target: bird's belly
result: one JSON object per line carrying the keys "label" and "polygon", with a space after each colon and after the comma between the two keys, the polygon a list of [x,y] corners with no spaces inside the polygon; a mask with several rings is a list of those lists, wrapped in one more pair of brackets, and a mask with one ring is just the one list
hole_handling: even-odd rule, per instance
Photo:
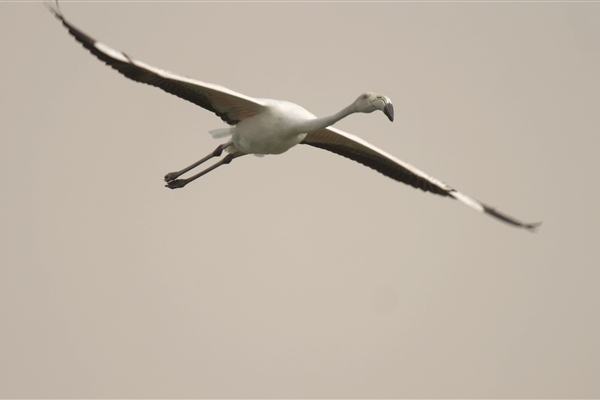
{"label": "bird's belly", "polygon": [[298,144],[304,139],[307,133],[296,133],[286,122],[271,119],[262,121],[259,119],[255,120],[252,118],[241,122],[235,127],[233,134],[233,143],[239,149],[247,153],[256,154],[281,154]]}
{"label": "bird's belly", "polygon": [[306,135],[306,134],[295,135],[290,137],[284,137],[273,135],[256,133],[252,135],[234,135],[234,142],[235,146],[246,153],[257,154],[280,154],[285,152],[302,141]]}

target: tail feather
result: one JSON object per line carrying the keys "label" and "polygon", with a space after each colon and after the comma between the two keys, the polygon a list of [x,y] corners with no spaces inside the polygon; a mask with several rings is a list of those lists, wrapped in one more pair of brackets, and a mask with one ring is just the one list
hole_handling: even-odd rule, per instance
{"label": "tail feather", "polygon": [[209,133],[213,139],[219,139],[232,136],[232,133],[231,128],[218,128],[220,129],[216,129],[209,131]]}

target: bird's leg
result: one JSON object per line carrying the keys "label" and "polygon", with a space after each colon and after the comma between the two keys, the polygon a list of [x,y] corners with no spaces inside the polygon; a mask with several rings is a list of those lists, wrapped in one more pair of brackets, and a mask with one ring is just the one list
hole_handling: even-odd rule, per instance
{"label": "bird's leg", "polygon": [[248,154],[241,152],[231,154],[227,154],[224,158],[197,174],[189,178],[185,179],[177,179],[169,181],[165,186],[172,189],[181,188],[193,181],[224,164],[229,164],[232,160],[236,158]]}
{"label": "bird's leg", "polygon": [[166,182],[170,182],[174,180],[183,174],[187,172],[205,162],[212,158],[220,156],[222,154],[223,150],[230,146],[232,143],[231,141],[220,145],[211,153],[205,157],[193,164],[179,171],[175,172],[171,172],[165,175],[164,179]]}

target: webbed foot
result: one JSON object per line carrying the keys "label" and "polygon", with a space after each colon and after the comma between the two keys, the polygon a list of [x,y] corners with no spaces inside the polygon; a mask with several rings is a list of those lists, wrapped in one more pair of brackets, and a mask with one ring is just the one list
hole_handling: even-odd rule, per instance
{"label": "webbed foot", "polygon": [[182,188],[188,183],[188,181],[184,179],[176,179],[168,182],[165,186],[171,189]]}

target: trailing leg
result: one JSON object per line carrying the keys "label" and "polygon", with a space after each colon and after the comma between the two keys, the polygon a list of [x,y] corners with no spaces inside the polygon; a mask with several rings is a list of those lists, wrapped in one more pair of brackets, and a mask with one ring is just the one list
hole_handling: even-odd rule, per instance
{"label": "trailing leg", "polygon": [[168,182],[165,186],[172,189],[181,188],[193,181],[224,164],[229,164],[232,160],[236,158],[247,154],[248,153],[239,152],[234,154],[228,154],[223,158],[219,161],[197,174],[189,178],[185,179],[176,179]]}
{"label": "trailing leg", "polygon": [[220,156],[222,154],[223,150],[230,146],[232,143],[231,141],[220,145],[211,153],[205,157],[193,164],[179,171],[175,172],[171,172],[165,175],[164,179],[166,182],[170,182],[174,180],[183,174],[187,172],[205,162],[212,158]]}

